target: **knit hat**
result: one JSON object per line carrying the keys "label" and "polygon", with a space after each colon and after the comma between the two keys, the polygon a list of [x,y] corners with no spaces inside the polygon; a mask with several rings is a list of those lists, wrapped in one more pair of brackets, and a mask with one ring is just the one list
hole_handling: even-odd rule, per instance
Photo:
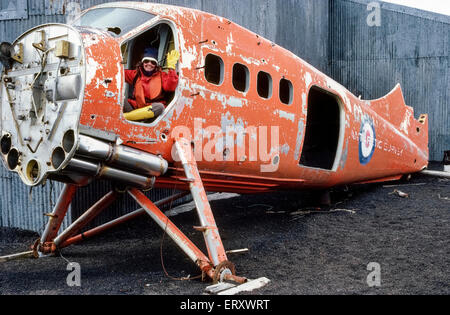
{"label": "knit hat", "polygon": [[146,48],[144,51],[144,56],[143,54],[142,62],[144,62],[146,60],[153,61],[158,65],[157,55],[157,50],[153,48]]}

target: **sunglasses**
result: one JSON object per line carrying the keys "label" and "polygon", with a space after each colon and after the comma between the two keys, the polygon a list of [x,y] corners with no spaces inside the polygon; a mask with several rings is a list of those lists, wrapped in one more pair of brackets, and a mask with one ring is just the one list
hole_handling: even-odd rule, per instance
{"label": "sunglasses", "polygon": [[155,61],[151,60],[144,60],[143,62],[144,64],[151,63],[151,64],[156,66],[157,64]]}

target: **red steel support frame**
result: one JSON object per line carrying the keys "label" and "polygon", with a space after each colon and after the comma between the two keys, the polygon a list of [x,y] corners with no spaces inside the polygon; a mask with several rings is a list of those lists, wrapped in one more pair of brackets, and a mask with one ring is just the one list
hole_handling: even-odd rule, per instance
{"label": "red steel support frame", "polygon": [[[63,248],[68,246],[79,242],[85,239],[96,235],[100,233],[137,217],[146,213],[146,211],[142,208],[122,216],[107,223],[101,225],[90,230],[74,236],[67,239],[60,244],[59,248]],[[155,203],[156,206],[161,206],[168,203],[183,197],[189,193],[187,192],[181,192],[183,193],[176,194],[156,202]]]}
{"label": "red steel support frame", "polygon": [[[126,221],[139,215],[144,211],[149,214],[152,218],[185,253],[195,263],[199,266],[201,270],[213,280],[226,279],[242,283],[247,279],[234,275],[234,266],[230,269],[231,263],[227,261],[227,257],[215,221],[196,163],[190,142],[182,137],[175,141],[174,145],[182,164],[197,211],[201,226],[195,228],[203,232],[209,258],[187,237],[176,227],[160,209],[139,190],[131,187],[128,192],[143,208],[84,233],[74,236],[77,232],[111,204],[117,197],[117,191],[111,191],[99,200],[57,237],[61,224],[76,191],[76,185],[66,184],[61,194],[41,239],[40,251],[44,253],[54,252],[58,249],[82,240],[86,235],[91,236],[99,233],[111,227]],[[161,204],[182,197],[187,193],[172,196],[159,202]]]}
{"label": "red steel support frame", "polygon": [[[95,228],[77,235],[73,236],[75,234],[90,222],[104,210],[108,207],[116,200],[119,193],[113,190],[104,196],[86,211],[74,222],[71,225],[58,235],[57,233],[66,214],[76,191],[77,186],[66,184],[64,188],[61,192],[60,196],[52,214],[49,215],[50,219],[47,224],[46,229],[41,237],[39,247],[33,247],[37,254],[38,249],[42,253],[47,254],[81,241],[86,238],[96,235],[108,229],[130,220],[145,213],[145,209],[139,209]],[[181,192],[155,202],[158,206],[163,205],[183,197],[189,194],[189,192]]]}
{"label": "red steel support frame", "polygon": [[53,241],[56,247],[57,247],[67,239],[76,233],[90,222],[104,210],[108,207],[116,200],[119,193],[114,190],[112,190],[98,201],[85,212],[74,222],[66,229],[56,237]]}

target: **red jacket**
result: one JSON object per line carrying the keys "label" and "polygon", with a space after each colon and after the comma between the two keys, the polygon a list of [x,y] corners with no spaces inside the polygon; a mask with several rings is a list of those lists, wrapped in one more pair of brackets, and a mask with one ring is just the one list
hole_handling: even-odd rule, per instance
{"label": "red jacket", "polygon": [[[134,86],[133,97],[127,101],[136,109],[147,106],[156,101],[163,103],[165,103],[162,99],[164,96],[164,92],[174,92],[178,84],[178,76],[175,70],[170,69],[167,73],[162,71],[155,72],[152,76],[148,77],[141,73]],[[125,79],[128,84],[133,85],[138,70],[125,70]]]}

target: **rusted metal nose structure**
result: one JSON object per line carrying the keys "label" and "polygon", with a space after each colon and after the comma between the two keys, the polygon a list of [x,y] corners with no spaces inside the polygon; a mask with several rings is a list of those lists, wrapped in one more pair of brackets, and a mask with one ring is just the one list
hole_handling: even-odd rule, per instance
{"label": "rusted metal nose structure", "polygon": [[[99,171],[103,171],[105,177],[109,176],[112,180],[132,183],[134,187],[129,187],[127,191],[142,208],[108,223],[85,232],[80,232],[83,228],[117,199],[119,192],[112,190],[93,205],[65,230],[58,234],[62,222],[77,189],[77,185],[66,184],[52,213],[48,214],[49,221],[44,232],[41,237],[32,247],[33,251],[7,257],[1,260],[34,255],[35,257],[55,253],[60,249],[78,242],[145,213],[149,215],[193,262],[201,269],[202,273],[216,283],[226,281],[230,281],[241,284],[247,282],[247,278],[236,276],[234,266],[228,259],[199,173],[190,142],[184,138],[174,139],[174,148],[180,160],[186,176],[185,181],[189,183],[189,191],[195,203],[200,225],[193,228],[203,233],[208,253],[206,256],[158,207],[189,194],[188,192],[180,193],[160,201],[153,203],[138,186],[146,177],[142,176],[139,180],[137,175],[117,169],[113,172],[100,168],[97,164],[78,159],[80,157],[91,160],[96,160],[100,163],[106,162],[117,167],[139,170],[149,175],[157,176],[167,171],[167,162],[156,156],[105,142],[85,136],[81,136],[75,157],[69,163],[66,170],[95,176]],[[113,178],[111,174],[118,175]]]}

